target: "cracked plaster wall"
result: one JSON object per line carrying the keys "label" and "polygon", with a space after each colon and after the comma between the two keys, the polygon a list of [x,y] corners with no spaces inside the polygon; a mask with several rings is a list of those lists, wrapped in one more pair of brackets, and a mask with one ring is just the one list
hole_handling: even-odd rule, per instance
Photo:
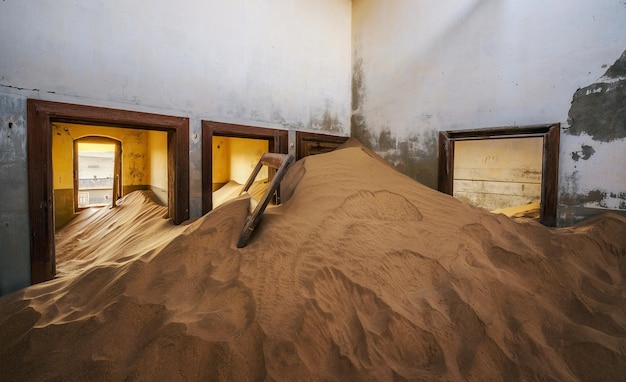
{"label": "cracked plaster wall", "polygon": [[[120,1],[43,0],[39,1],[3,0],[0,4],[0,125],[0,182],[2,189],[16,200],[0,204],[0,237],[3,249],[0,255],[0,295],[29,283],[28,225],[26,195],[26,99],[31,98],[187,117],[190,121],[190,215],[201,215],[201,119],[281,129],[321,132],[344,136],[349,136],[351,59],[351,2],[347,0],[252,0],[179,2],[146,0]],[[10,139],[6,137],[7,121],[13,121]]]}
{"label": "cracked plaster wall", "polygon": [[[376,151],[409,176],[432,188],[437,188],[438,131],[508,126],[561,123],[561,156],[559,166],[559,194],[558,225],[568,225],[607,208],[623,213],[626,188],[623,127],[624,114],[622,94],[614,101],[581,101],[624,85],[617,78],[622,66],[613,64],[626,48],[626,3],[621,0],[609,0],[600,2],[557,0],[546,2],[535,0],[427,0],[418,2],[410,0],[362,0],[353,2],[352,44],[353,56],[352,107],[351,134]],[[610,83],[602,82],[601,78],[611,78]],[[598,124],[593,121],[608,119]]]}

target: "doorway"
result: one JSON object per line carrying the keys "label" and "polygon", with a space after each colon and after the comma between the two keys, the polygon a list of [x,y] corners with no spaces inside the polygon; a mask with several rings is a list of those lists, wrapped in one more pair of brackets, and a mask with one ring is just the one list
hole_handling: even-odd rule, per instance
{"label": "doorway", "polygon": [[187,118],[89,106],[27,99],[27,134],[30,236],[31,283],[34,284],[52,279],[56,272],[54,241],[54,202],[52,168],[52,127],[54,123],[72,123],[85,125],[117,127],[153,131],[163,131],[167,133],[168,187],[168,215],[176,225],[189,219],[189,122]]}
{"label": "doorway", "polygon": [[536,219],[546,226],[556,226],[556,220],[560,124],[556,124],[516,127],[511,127],[441,132],[439,136],[439,169],[438,190],[475,205],[497,212],[523,216],[533,216],[536,209]]}
{"label": "doorway", "polygon": [[[214,208],[214,191],[235,175],[230,171],[233,167],[233,161],[238,162],[237,169],[237,174],[244,174],[241,178],[245,183],[246,177],[251,173],[245,163],[251,164],[253,169],[260,158],[261,151],[286,154],[288,150],[287,144],[288,138],[288,132],[283,130],[210,121],[202,121],[202,213],[206,214]],[[240,154],[229,153],[225,145],[231,149],[238,150]],[[267,176],[271,180],[272,173]],[[228,175],[224,174],[227,167]],[[230,164],[225,165],[226,161]]]}
{"label": "doorway", "polygon": [[116,201],[122,196],[121,183],[121,143],[111,138],[91,136],[74,140],[73,161],[74,205],[74,211],[92,207],[115,207]]}

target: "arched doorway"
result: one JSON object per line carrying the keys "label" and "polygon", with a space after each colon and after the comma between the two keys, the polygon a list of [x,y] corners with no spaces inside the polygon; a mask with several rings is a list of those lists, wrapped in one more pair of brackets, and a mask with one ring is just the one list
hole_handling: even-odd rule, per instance
{"label": "arched doorway", "polygon": [[78,211],[85,208],[106,206],[115,207],[117,200],[123,196],[122,189],[121,168],[122,146],[120,141],[112,138],[97,136],[88,136],[74,140],[73,157],[74,210]]}

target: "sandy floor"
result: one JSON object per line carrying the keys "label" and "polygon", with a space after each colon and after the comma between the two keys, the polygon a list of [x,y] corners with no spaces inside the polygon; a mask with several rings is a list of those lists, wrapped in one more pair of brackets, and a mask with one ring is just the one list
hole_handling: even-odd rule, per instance
{"label": "sandy floor", "polygon": [[313,157],[294,163],[282,184],[283,205],[268,208],[246,248],[235,248],[250,203],[246,196],[228,202],[196,221],[178,227],[163,218],[167,210],[152,201],[149,194],[135,193],[126,197],[118,209],[85,212],[58,235],[59,278],[0,298],[0,381],[208,381],[392,381],[401,380],[452,381],[579,380],[618,381],[626,377],[626,218],[608,214],[569,228],[550,229],[531,221],[520,222],[463,203],[414,182],[356,146]]}

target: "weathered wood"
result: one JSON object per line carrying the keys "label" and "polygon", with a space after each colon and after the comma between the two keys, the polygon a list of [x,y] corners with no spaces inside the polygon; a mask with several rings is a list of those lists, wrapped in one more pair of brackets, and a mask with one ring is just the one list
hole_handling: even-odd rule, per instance
{"label": "weathered wood", "polygon": [[258,174],[263,165],[269,166],[277,169],[276,173],[266,190],[265,194],[247,218],[238,240],[237,247],[241,248],[245,246],[261,217],[271,198],[277,190],[281,181],[285,174],[289,165],[294,161],[294,156],[286,154],[279,154],[265,153],[258,162],[241,192],[242,194],[247,192]]}

